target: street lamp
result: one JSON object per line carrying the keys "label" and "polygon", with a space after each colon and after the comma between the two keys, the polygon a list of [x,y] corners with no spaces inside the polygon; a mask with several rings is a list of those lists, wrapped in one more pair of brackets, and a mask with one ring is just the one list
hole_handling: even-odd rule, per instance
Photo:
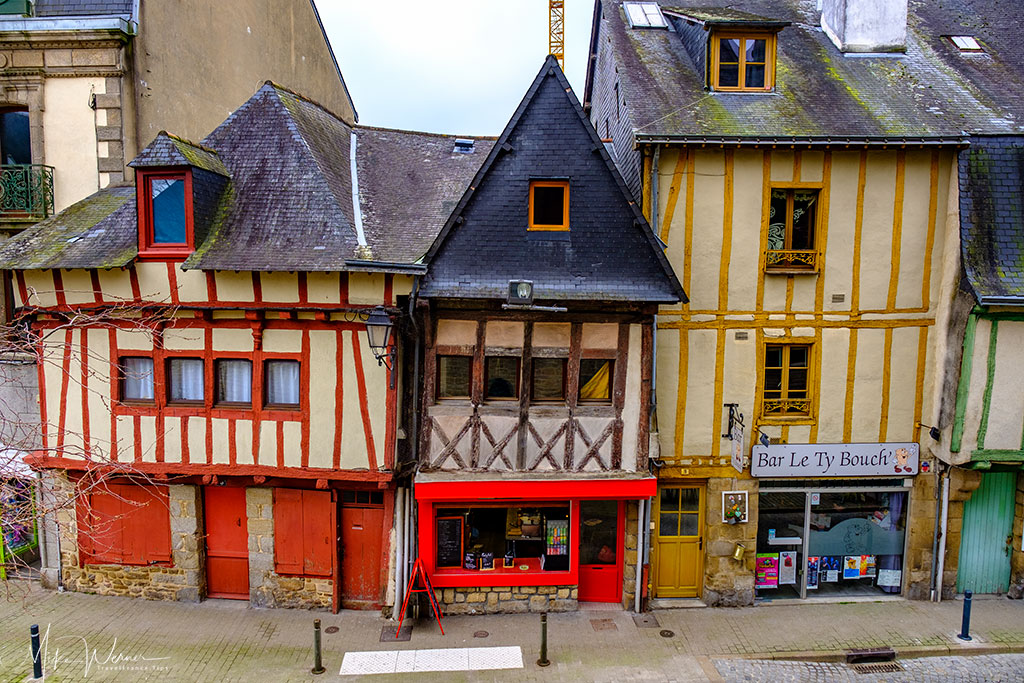
{"label": "street lamp", "polygon": [[365,322],[369,345],[379,365],[385,366],[388,370],[392,370],[394,351],[390,346],[390,339],[393,326],[393,321],[383,306],[378,306],[369,312]]}

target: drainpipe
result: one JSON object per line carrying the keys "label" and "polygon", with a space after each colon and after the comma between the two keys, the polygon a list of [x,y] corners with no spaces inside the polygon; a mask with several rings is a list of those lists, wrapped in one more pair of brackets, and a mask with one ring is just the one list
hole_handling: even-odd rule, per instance
{"label": "drainpipe", "polygon": [[643,532],[644,526],[646,502],[642,499],[637,501],[638,513],[637,542],[637,557],[635,581],[635,589],[634,610],[637,614],[641,612],[641,591],[644,550],[643,546],[644,536]]}
{"label": "drainpipe", "polygon": [[658,236],[658,212],[659,206],[658,201],[660,149],[660,145],[655,145],[651,167],[650,184],[650,194],[651,198],[650,215],[650,226],[655,235]]}
{"label": "drainpipe", "polygon": [[944,566],[945,557],[948,516],[949,494],[949,469],[947,468],[944,473],[942,485],[940,545],[938,555],[936,602],[941,602],[942,597]]}
{"label": "drainpipe", "polygon": [[47,524],[43,497],[43,475],[41,471],[36,471],[36,511],[37,540],[40,553],[40,559],[41,569],[45,570],[49,568],[46,528]]}
{"label": "drainpipe", "polygon": [[395,527],[396,531],[395,586],[395,595],[392,619],[394,619],[403,602],[403,591],[404,587],[403,578],[404,551],[405,540],[404,535],[405,527],[404,522],[405,492],[403,488],[398,487],[395,494]]}
{"label": "drainpipe", "polygon": [[942,470],[941,466],[937,466],[935,472],[936,484],[934,496],[935,500],[935,505],[933,529],[933,536],[931,556],[930,577],[929,585],[930,587],[930,601],[936,601],[936,582],[938,558],[938,547],[941,509],[941,488],[939,484],[942,478]]}

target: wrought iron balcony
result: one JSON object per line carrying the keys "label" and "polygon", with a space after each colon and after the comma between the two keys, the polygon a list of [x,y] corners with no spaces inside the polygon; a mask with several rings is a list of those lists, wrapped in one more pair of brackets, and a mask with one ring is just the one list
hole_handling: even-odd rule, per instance
{"label": "wrought iron balcony", "polygon": [[24,164],[20,165],[0,165],[0,220],[11,222],[20,222],[37,221],[52,215],[54,210],[53,167],[39,164]]}

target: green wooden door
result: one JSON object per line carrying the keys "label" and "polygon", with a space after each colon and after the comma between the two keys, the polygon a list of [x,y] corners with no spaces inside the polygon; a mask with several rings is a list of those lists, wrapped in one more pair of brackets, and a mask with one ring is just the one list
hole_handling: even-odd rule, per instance
{"label": "green wooden door", "polygon": [[1016,481],[1017,474],[1013,472],[983,473],[980,486],[965,504],[959,560],[957,592],[969,589],[976,593],[999,594],[1006,592],[1009,584]]}

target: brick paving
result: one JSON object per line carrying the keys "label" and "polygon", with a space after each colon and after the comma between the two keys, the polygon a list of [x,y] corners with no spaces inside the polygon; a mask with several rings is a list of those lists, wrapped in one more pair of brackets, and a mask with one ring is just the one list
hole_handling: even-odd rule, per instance
{"label": "brick paving", "polygon": [[[799,664],[767,661],[791,659],[827,660],[839,658],[847,648],[890,646],[903,656],[944,655],[929,666],[967,654],[972,665],[987,661],[1016,680],[1024,679],[1024,658],[1004,654],[1024,651],[1024,602],[1004,599],[975,600],[971,644],[956,641],[961,603],[881,602],[757,606],[749,608],[677,609],[655,611],[660,628],[638,628],[627,611],[584,611],[549,615],[549,668],[538,668],[539,620],[537,614],[446,617],[444,637],[433,622],[417,623],[410,642],[379,643],[384,620],[376,613],[346,611],[338,615],[292,610],[251,609],[243,602],[211,601],[198,605],[43,591],[15,583],[13,598],[0,603],[0,681],[21,681],[32,672],[28,652],[28,627],[33,622],[48,630],[47,681],[300,681],[338,679],[343,655],[346,651],[509,646],[522,646],[525,669],[513,671],[376,676],[367,680],[466,681],[653,681],[801,679],[850,673],[846,667],[820,662]],[[314,676],[308,672],[312,664],[312,620],[317,617],[340,631],[323,635],[326,675]],[[927,660],[901,659],[904,665],[927,666]],[[604,621],[596,631],[592,619],[611,619],[612,629]],[[952,661],[935,671],[954,671]],[[490,633],[485,639],[473,637],[480,630]],[[921,679],[933,676],[921,669]],[[858,681],[874,680],[859,674]]]}

